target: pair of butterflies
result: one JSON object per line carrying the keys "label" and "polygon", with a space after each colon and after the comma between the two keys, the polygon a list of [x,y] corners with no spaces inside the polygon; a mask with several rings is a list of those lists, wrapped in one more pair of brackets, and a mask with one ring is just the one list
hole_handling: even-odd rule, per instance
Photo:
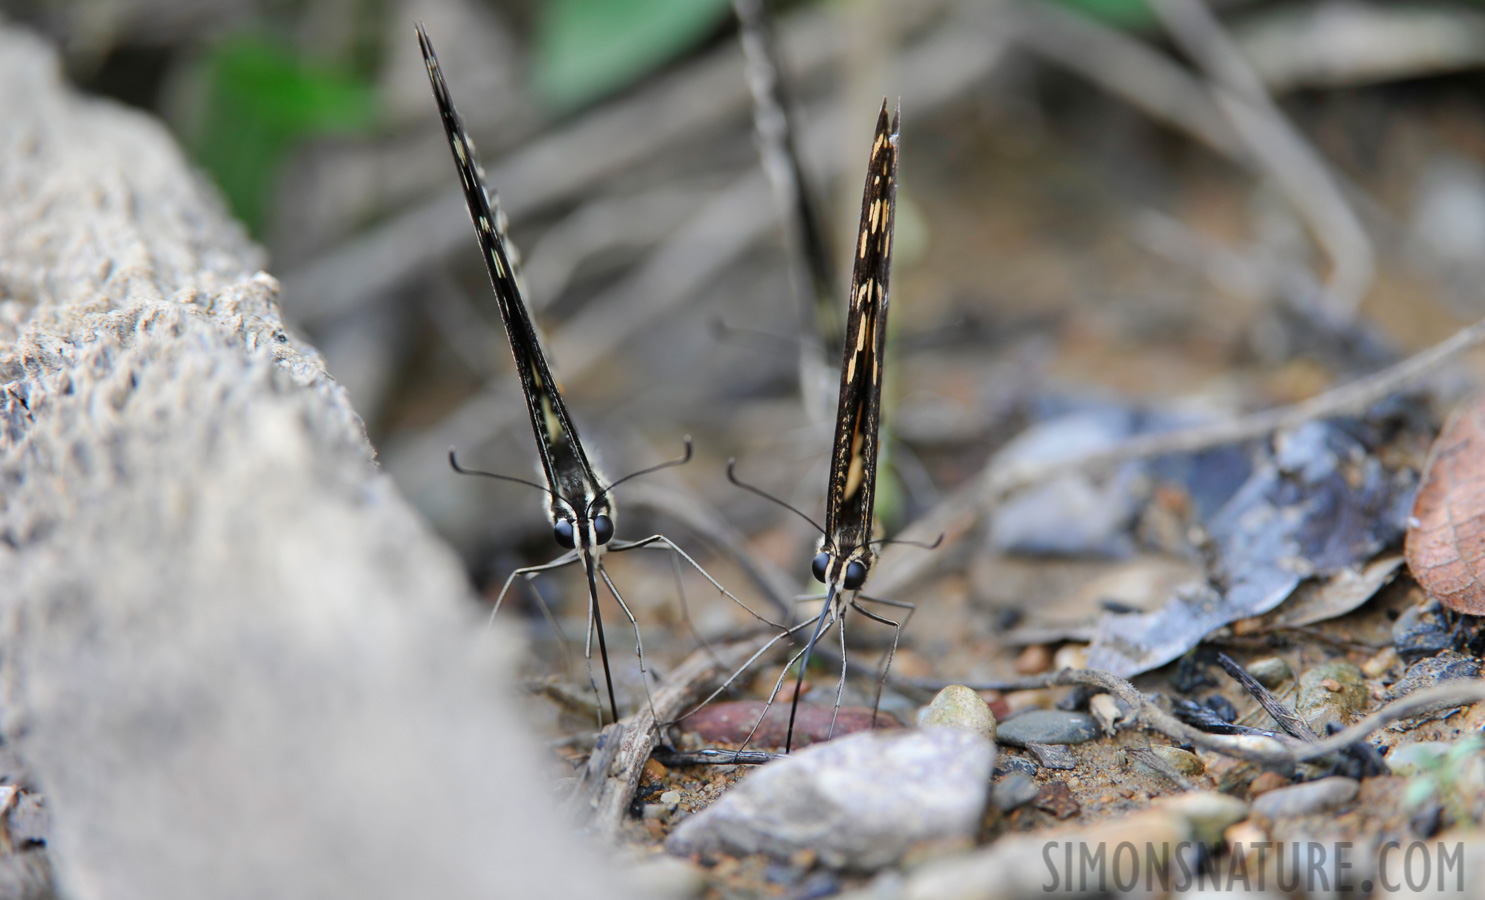
{"label": "pair of butterflies", "polygon": [[[872,532],[898,154],[898,116],[889,117],[885,100],[876,126],[865,183],[858,240],[853,244],[853,266],[824,529],[812,567],[813,576],[827,587],[820,614],[780,634],[776,640],[814,625],[798,671],[801,678],[815,644],[851,607],[876,621],[897,625],[862,608],[856,599],[876,560]],[[597,582],[600,578],[613,589],[600,562],[604,553],[660,543],[681,551],[660,534],[636,542],[616,542],[612,490],[619,482],[605,485],[597,475],[579,439],[522,296],[497,199],[488,191],[476,151],[453,105],[428,36],[420,24],[417,31],[428,74],[504,324],[527,406],[545,477],[548,515],[556,542],[569,552],[540,570],[581,561],[588,581],[590,633],[597,632],[611,714],[617,722],[618,714],[599,608]],[[786,748],[790,747],[799,694],[796,684]],[[691,448],[688,438],[684,458],[656,468],[688,461]],[[462,470],[451,451],[450,459],[456,470]],[[506,476],[475,473],[515,481]]]}

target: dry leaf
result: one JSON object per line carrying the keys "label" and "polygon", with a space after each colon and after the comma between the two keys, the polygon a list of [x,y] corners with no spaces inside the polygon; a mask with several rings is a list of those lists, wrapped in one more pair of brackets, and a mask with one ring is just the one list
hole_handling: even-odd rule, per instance
{"label": "dry leaf", "polygon": [[1482,582],[1482,568],[1485,564],[1485,401],[1474,401],[1456,410],[1433,445],[1406,538],[1405,553],[1410,570],[1427,593],[1452,610],[1474,615],[1485,614],[1485,586]]}

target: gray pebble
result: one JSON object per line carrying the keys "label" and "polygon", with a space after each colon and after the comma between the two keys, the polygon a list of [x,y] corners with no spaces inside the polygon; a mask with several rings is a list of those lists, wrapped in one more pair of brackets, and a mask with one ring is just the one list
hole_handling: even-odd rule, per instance
{"label": "gray pebble", "polygon": [[1330,777],[1315,781],[1272,790],[1257,797],[1252,804],[1253,812],[1274,821],[1328,811],[1351,801],[1360,789],[1358,780],[1342,777]]}
{"label": "gray pebble", "polygon": [[1150,749],[1153,753],[1178,773],[1185,776],[1198,776],[1204,773],[1204,763],[1194,754],[1176,747],[1160,745],[1152,745]]}
{"label": "gray pebble", "polygon": [[897,862],[910,846],[921,841],[972,836],[978,831],[986,802],[995,755],[994,744],[972,733],[947,727],[907,732],[861,732],[804,749],[750,773],[709,808],[681,822],[666,841],[666,850],[677,855],[729,853],[741,856],[759,852],[784,860],[803,850],[813,850],[825,866],[870,872]]}
{"label": "gray pebble", "polygon": [[1028,742],[1026,746],[1036,757],[1041,768],[1055,770],[1072,770],[1076,768],[1078,758],[1065,746],[1032,742]]}
{"label": "gray pebble", "polygon": [[992,802],[1003,812],[1009,812],[1034,800],[1039,792],[1039,787],[1031,778],[1019,773],[1013,773],[996,781],[992,793]]}
{"label": "gray pebble", "polygon": [[1345,661],[1332,661],[1314,667],[1306,671],[1299,680],[1299,696],[1294,710],[1317,734],[1324,735],[1329,724],[1334,722],[1346,727],[1356,720],[1370,703],[1371,697],[1363,673],[1355,664]]}
{"label": "gray pebble", "polygon": [[978,693],[963,685],[950,685],[941,690],[920,714],[918,719],[920,727],[951,727],[973,732],[992,741],[996,739],[997,721],[988,704]]}
{"label": "gray pebble", "polygon": [[1451,647],[1453,642],[1453,629],[1448,622],[1438,601],[1430,599],[1424,603],[1413,606],[1403,612],[1393,625],[1392,632],[1393,644],[1402,660],[1409,663],[1437,654]]}
{"label": "gray pebble", "polygon": [[1059,710],[1033,709],[1008,719],[997,727],[997,741],[1011,746],[1025,747],[1032,743],[1049,744],[1077,744],[1092,740],[1102,735],[1102,730],[1095,718],[1086,714]]}
{"label": "gray pebble", "polygon": [[994,774],[998,778],[1004,777],[1009,774],[1017,773],[1033,778],[1041,768],[1035,761],[1019,756],[1015,756],[1008,753],[998,756]]}
{"label": "gray pebble", "polygon": [[1254,661],[1247,666],[1248,673],[1263,686],[1271,690],[1276,690],[1287,680],[1294,677],[1293,670],[1287,661],[1279,657],[1268,657]]}

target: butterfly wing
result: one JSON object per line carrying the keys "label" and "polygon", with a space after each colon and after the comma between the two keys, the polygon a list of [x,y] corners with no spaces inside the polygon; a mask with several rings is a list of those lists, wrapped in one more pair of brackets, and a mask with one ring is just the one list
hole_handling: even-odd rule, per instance
{"label": "butterfly wing", "polygon": [[553,378],[535,326],[524,301],[520,281],[506,235],[506,222],[496,195],[488,189],[473,141],[469,138],[456,111],[427,34],[419,24],[417,32],[429,78],[474,225],[524,393],[545,476],[552,491],[552,521],[565,516],[562,500],[573,507],[584,518],[601,510],[591,508],[601,497],[605,505],[607,500],[567,412],[557,381]]}
{"label": "butterfly wing", "polygon": [[885,100],[878,121],[865,183],[859,233],[855,249],[841,376],[838,412],[827,499],[826,534],[841,557],[867,544],[871,538],[881,406],[881,383],[885,349],[891,245],[894,222],[898,150],[898,115],[889,118]]}

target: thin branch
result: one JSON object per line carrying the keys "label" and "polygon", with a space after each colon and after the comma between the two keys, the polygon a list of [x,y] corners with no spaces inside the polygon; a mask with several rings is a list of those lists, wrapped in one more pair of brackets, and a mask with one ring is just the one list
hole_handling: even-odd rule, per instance
{"label": "thin branch", "polygon": [[[1392,723],[1435,710],[1442,704],[1464,705],[1485,700],[1485,683],[1473,679],[1448,682],[1407,695],[1332,736],[1310,743],[1293,740],[1262,739],[1249,735],[1234,736],[1210,734],[1183,723],[1162,709],[1125,679],[1101,671],[1065,669],[1058,672],[1015,680],[971,683],[966,685],[975,690],[1013,691],[1080,685],[1098,688],[1123,700],[1133,708],[1137,722],[1170,738],[1224,755],[1278,768],[1291,768],[1299,763],[1340,752]],[[930,690],[942,688],[950,683],[926,679],[894,679],[914,688]]]}
{"label": "thin branch", "polygon": [[[929,541],[942,533],[950,546],[965,535],[1006,496],[1018,490],[1070,472],[1094,470],[1124,462],[1178,453],[1190,453],[1257,439],[1316,420],[1361,413],[1382,400],[1426,378],[1485,341],[1485,319],[1457,331],[1453,336],[1388,368],[1340,386],[1299,403],[1185,429],[1136,437],[1100,451],[1058,461],[1003,463],[993,458],[979,475],[903,531],[900,538]],[[887,547],[873,579],[873,589],[882,593],[900,592],[932,566],[938,557]]]}

